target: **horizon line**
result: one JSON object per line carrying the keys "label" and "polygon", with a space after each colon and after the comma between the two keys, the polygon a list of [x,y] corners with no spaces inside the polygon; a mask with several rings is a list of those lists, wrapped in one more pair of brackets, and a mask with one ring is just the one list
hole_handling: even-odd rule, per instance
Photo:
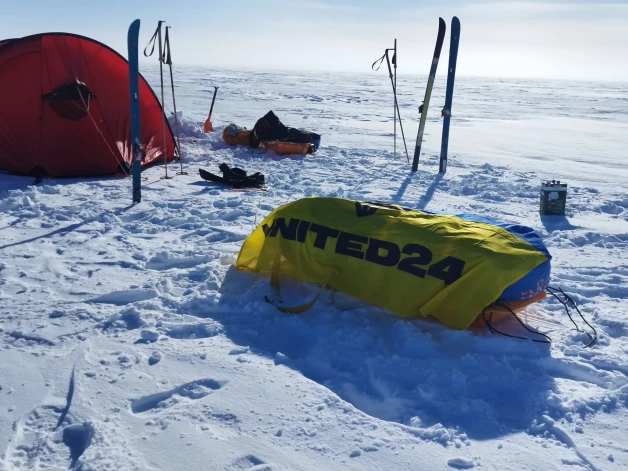
{"label": "horizon line", "polygon": [[[342,74],[351,75],[358,75],[366,73],[355,69],[338,69],[334,70],[310,68],[294,68],[294,69],[279,67],[263,67],[235,66],[198,64],[183,62],[179,64],[172,64],[173,69],[176,73],[176,67],[195,67],[200,69],[232,71],[297,73],[303,74],[308,73]],[[578,83],[589,82],[622,84],[628,85],[628,80],[622,79],[583,78],[535,76],[483,75],[456,71],[456,79],[461,78],[495,79],[500,80],[560,81],[576,82]],[[420,73],[412,72],[402,74],[403,77],[428,77],[429,73]],[[150,61],[140,59],[139,65],[147,65]],[[446,77],[447,73],[442,71],[436,75]],[[158,64],[154,64],[154,68],[158,68]],[[368,71],[372,71],[369,66]]]}

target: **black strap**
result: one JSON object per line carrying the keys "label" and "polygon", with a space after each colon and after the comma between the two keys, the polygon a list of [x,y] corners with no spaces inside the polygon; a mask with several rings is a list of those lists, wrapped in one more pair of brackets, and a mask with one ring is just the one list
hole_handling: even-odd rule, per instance
{"label": "black strap", "polygon": [[[158,23],[157,27],[155,31],[148,44],[144,50],[144,56],[147,57],[151,57],[154,52],[156,40],[160,31],[161,25],[165,21],[159,20]],[[147,54],[147,50],[151,45],[152,43],[152,47],[151,52]]]}
{"label": "black strap", "polygon": [[[584,317],[573,299],[560,288],[556,288],[547,286],[546,291],[553,296],[565,307],[566,313],[578,332],[582,333],[586,333],[590,340],[590,342],[584,347],[590,347],[597,341],[597,331]],[[585,324],[590,328],[593,333],[592,334],[581,329],[574,320],[569,310],[568,304],[570,304],[578,313]],[[560,293],[563,297],[563,299],[560,298],[557,293]]]}
{"label": "black strap", "polygon": [[[392,74],[392,72],[390,72],[391,67],[390,68],[391,61],[389,58],[389,51],[395,49],[390,48],[386,48],[384,54],[372,64],[372,70],[377,71],[378,71],[382,64],[385,58],[387,60],[389,72]],[[392,64],[396,66],[396,51],[393,55],[392,60]],[[375,68],[375,67],[377,63],[377,68]]]}
{"label": "black strap", "polygon": [[[289,307],[280,306],[276,304],[267,296],[264,297],[266,302],[270,303],[280,311],[286,313],[299,314],[304,312],[311,308],[316,302],[320,296],[327,287],[327,283],[323,283],[315,297],[305,304]],[[281,259],[281,251],[278,251],[274,258],[271,269],[271,285],[279,298],[281,297],[280,286],[280,277],[281,269],[280,271]]]}
{"label": "black strap", "polygon": [[552,341],[550,337],[543,333],[532,329],[525,325],[512,309],[502,302],[498,301],[496,304],[500,306],[505,307],[522,326],[528,331],[534,334],[543,336],[546,339],[538,339],[527,337],[523,337],[506,333],[497,329],[493,326],[492,321],[493,312],[491,310],[488,319],[486,315],[486,311],[490,306],[486,308],[482,311],[482,316],[485,323],[488,328],[491,332],[503,335],[507,337],[520,339],[521,340],[530,340],[537,343],[541,343],[550,344]]}
{"label": "black strap", "polygon": [[[386,50],[384,54],[372,64],[372,70],[377,71],[381,66],[388,53],[388,50]],[[378,64],[376,69],[375,66],[376,64]]]}
{"label": "black strap", "polygon": [[169,32],[170,26],[167,26],[166,29],[162,56],[160,59],[163,63],[168,65],[172,65],[170,46],[169,36]]}

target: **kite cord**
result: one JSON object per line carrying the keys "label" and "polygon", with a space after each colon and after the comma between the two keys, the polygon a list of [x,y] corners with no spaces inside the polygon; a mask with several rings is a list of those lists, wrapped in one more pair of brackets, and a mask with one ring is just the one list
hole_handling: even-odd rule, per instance
{"label": "kite cord", "polygon": [[[564,307],[570,320],[578,332],[584,333],[589,337],[590,341],[584,348],[591,347],[597,340],[598,335],[596,329],[588,322],[579,309],[573,299],[560,288],[549,287],[546,287],[547,292],[556,298]],[[528,338],[506,333],[495,328],[492,323],[493,312],[491,311],[487,319],[486,311],[490,306],[486,308],[482,312],[482,317],[489,331],[509,337],[524,340],[530,340],[539,343],[551,343],[551,338],[545,334],[541,332],[533,330],[526,326],[510,307],[499,301],[495,304],[507,309],[520,324],[528,331],[534,334],[543,336],[545,339],[540,339]],[[583,321],[593,333],[588,332],[580,328],[575,322],[569,309],[569,304],[577,311]],[[560,298],[558,294],[562,295],[563,299]]]}
{"label": "kite cord", "polygon": [[68,100],[72,103],[78,108],[85,112],[90,118],[95,128],[100,135],[110,152],[114,159],[125,175],[128,179],[132,179],[126,168],[126,162],[122,161],[122,162],[117,158],[115,153],[107,141],[102,131],[91,114],[89,107],[89,97],[87,101],[86,101],[81,92],[80,89],[77,88],[79,95],[80,96],[84,106],[84,108],[82,108],[76,104],[72,100]]}
{"label": "kite cord", "polygon": [[[91,96],[88,96],[88,100],[86,101],[81,92],[80,86],[76,88],[81,98],[84,106],[83,112],[84,110],[90,118],[95,128],[105,143],[113,158],[116,162],[118,168],[122,169],[122,171],[125,175],[127,179],[131,180],[131,177],[129,173],[130,168],[126,167],[128,165],[124,159],[119,160],[115,153],[109,144],[102,131],[91,114],[90,109]],[[69,101],[80,109],[80,107],[72,100]],[[81,44],[81,50],[83,51],[83,55],[87,55],[86,54]],[[121,155],[121,152],[118,153]]]}
{"label": "kite cord", "polygon": [[530,340],[537,343],[542,343],[549,344],[553,341],[549,336],[541,332],[531,329],[522,322],[521,320],[510,307],[503,303],[499,301],[495,304],[503,307],[507,309],[518,322],[528,331],[534,334],[543,336],[546,339],[537,339],[508,334],[495,328],[492,323],[493,312],[491,311],[487,319],[486,310],[491,306],[487,306],[482,312],[482,316],[485,323],[491,333],[495,333],[500,334],[507,337],[514,338],[522,340]]}
{"label": "kite cord", "polygon": [[[598,335],[596,329],[586,320],[573,299],[573,298],[564,292],[562,288],[556,288],[548,286],[546,288],[547,292],[555,298],[563,305],[570,320],[573,324],[576,330],[581,333],[585,333],[589,337],[590,341],[585,347],[591,347],[597,340]],[[582,330],[575,322],[569,310],[569,304],[573,307],[579,315],[580,317],[593,333]],[[560,298],[557,293],[560,293],[564,299]]]}

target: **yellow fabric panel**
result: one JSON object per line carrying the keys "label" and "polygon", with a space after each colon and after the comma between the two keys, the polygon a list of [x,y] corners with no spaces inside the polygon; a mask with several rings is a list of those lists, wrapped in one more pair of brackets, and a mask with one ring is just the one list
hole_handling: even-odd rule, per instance
{"label": "yellow fabric panel", "polygon": [[497,299],[504,289],[547,258],[528,243],[497,226],[465,220],[453,215],[430,214],[394,206],[363,203],[345,199],[325,197],[314,197],[301,199],[276,208],[254,230],[243,244],[236,262],[236,267],[271,273],[275,259],[281,255],[280,273],[310,282],[323,282],[354,297],[388,309],[402,316],[432,315],[451,328],[467,329],[481,310]]}

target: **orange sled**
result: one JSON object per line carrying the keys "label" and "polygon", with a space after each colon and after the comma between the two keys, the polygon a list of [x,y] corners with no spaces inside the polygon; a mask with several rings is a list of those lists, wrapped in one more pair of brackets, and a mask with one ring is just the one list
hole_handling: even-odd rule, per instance
{"label": "orange sled", "polygon": [[299,143],[276,141],[262,141],[259,145],[264,147],[268,150],[271,150],[278,154],[300,154],[304,155],[308,153],[312,153],[314,145],[310,143]]}
{"label": "orange sled", "polygon": [[244,130],[238,133],[234,137],[234,135],[229,134],[227,126],[223,131],[222,135],[223,139],[227,144],[232,145],[249,145],[249,140],[251,132],[250,130]]}

